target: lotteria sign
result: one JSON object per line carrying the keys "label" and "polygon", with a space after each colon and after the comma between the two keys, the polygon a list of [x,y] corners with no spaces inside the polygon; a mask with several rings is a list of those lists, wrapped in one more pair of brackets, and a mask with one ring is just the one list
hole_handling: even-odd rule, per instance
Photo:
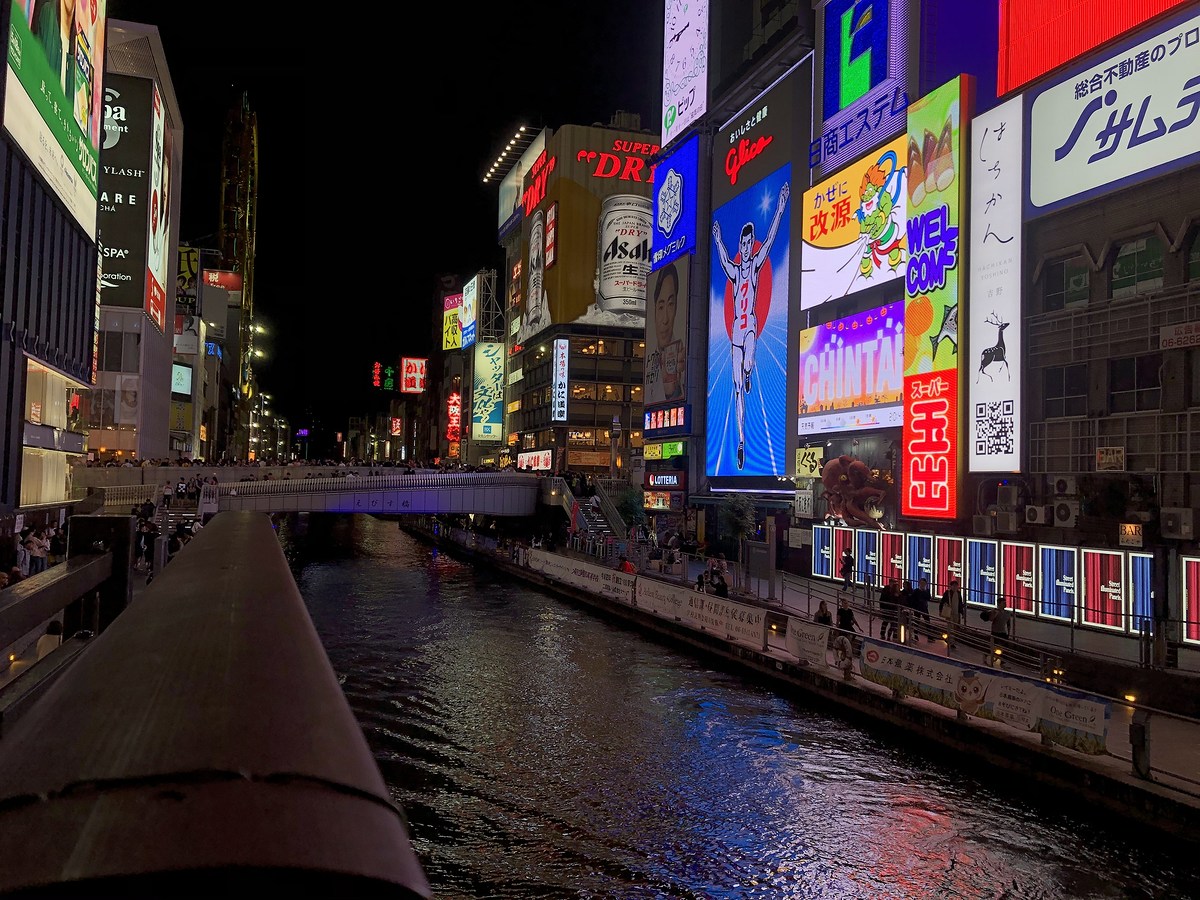
{"label": "lotteria sign", "polygon": [[962,310],[959,274],[963,267],[964,245],[960,237],[965,183],[960,133],[963,116],[969,116],[968,76],[959,76],[913,104],[908,111],[909,156],[907,233],[910,255],[906,275],[903,400],[903,477],[902,512],[905,516],[951,519],[957,517],[960,443],[959,393],[960,389],[959,321]]}
{"label": "lotteria sign", "polygon": [[680,471],[672,471],[670,472],[646,472],[644,485],[646,489],[662,491],[682,491],[686,489],[686,472]]}

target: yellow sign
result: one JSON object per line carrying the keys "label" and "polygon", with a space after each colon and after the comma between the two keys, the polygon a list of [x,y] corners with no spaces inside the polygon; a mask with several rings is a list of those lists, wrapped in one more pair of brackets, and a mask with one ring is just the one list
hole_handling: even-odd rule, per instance
{"label": "yellow sign", "polygon": [[461,333],[458,315],[458,307],[444,311],[442,346],[442,350],[461,349]]}
{"label": "yellow sign", "polygon": [[170,409],[170,423],[169,430],[176,432],[190,432],[192,427],[193,406],[191,402],[172,401]]}
{"label": "yellow sign", "polygon": [[647,460],[661,460],[663,457],[663,445],[660,443],[648,443],[643,446],[643,457]]}
{"label": "yellow sign", "polygon": [[818,478],[823,467],[825,447],[816,447],[798,448],[796,452],[796,476],[803,478]]}
{"label": "yellow sign", "polygon": [[1143,527],[1141,523],[1119,523],[1119,545],[1123,547],[1130,547],[1139,548],[1143,547]]}

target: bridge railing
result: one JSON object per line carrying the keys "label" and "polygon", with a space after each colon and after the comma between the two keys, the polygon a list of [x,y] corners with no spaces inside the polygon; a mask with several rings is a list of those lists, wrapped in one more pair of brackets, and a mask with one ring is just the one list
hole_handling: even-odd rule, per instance
{"label": "bridge railing", "polygon": [[321,644],[266,514],[226,511],[217,515],[122,613],[62,670],[0,741],[0,832],[12,838],[0,842],[0,895],[16,894],[147,897],[291,892],[303,887],[338,896],[430,897],[429,885],[409,841],[403,814],[394,802]]}
{"label": "bridge railing", "polygon": [[449,473],[441,474],[385,475],[354,477],[275,479],[264,481],[241,481],[220,483],[218,487],[221,496],[265,496],[282,494],[388,490],[397,489],[435,489],[453,487],[473,487],[538,486],[538,476],[525,474],[476,473]]}

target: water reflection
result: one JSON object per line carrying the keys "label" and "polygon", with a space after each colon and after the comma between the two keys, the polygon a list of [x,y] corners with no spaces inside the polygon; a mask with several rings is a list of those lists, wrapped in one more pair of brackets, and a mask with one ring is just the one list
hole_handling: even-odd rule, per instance
{"label": "water reflection", "polygon": [[1200,878],[1186,860],[1140,846],[1062,808],[1037,806],[976,775],[970,762],[904,744],[892,732],[864,730],[560,601],[430,549],[400,533],[395,523],[364,517],[311,516],[302,534],[286,522],[279,531],[318,630],[390,787],[409,817],[413,840],[438,897],[553,898],[1163,898],[1200,896]]}

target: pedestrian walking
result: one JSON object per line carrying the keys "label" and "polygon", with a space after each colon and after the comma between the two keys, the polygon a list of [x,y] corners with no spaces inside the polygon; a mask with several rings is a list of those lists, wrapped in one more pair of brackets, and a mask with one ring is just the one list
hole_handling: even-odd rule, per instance
{"label": "pedestrian walking", "polygon": [[939,615],[947,621],[948,649],[955,649],[957,633],[965,621],[966,615],[965,601],[957,578],[951,576],[946,590],[942,595],[939,605]]}
{"label": "pedestrian walking", "polygon": [[843,552],[840,563],[840,574],[842,578],[842,588],[846,591],[850,591],[853,585],[854,563],[853,555],[850,548],[846,548]]}
{"label": "pedestrian walking", "polygon": [[171,505],[171,501],[174,492],[170,480],[163,483],[162,492],[162,505],[164,509],[169,509]]}
{"label": "pedestrian walking", "polygon": [[[930,623],[930,612],[929,608],[932,601],[932,597],[927,578],[923,577],[919,579],[917,587],[913,590],[910,596],[910,605],[914,614],[913,619],[914,623],[919,620],[929,627]],[[916,638],[916,633],[914,629],[914,638]]]}
{"label": "pedestrian walking", "polygon": [[832,627],[833,623],[833,616],[827,605],[827,601],[821,600],[819,603],[818,609],[814,617],[814,622],[820,625],[824,625]]}
{"label": "pedestrian walking", "polygon": [[900,600],[900,589],[899,582],[893,579],[881,589],[878,600],[881,620],[880,635],[881,640],[895,640],[897,635],[897,619]]}

